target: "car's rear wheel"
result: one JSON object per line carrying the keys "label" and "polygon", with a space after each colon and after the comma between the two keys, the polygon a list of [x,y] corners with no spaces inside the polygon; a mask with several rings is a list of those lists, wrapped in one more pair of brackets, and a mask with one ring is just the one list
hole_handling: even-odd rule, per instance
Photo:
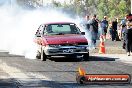
{"label": "car's rear wheel", "polygon": [[47,56],[45,54],[43,50],[41,50],[41,59],[42,61],[46,61]]}
{"label": "car's rear wheel", "polygon": [[89,59],[89,51],[88,53],[83,55],[83,57],[84,61],[88,61]]}

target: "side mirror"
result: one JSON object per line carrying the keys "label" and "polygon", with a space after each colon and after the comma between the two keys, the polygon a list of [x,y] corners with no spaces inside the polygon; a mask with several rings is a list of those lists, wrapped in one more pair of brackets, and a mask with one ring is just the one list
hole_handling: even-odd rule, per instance
{"label": "side mirror", "polygon": [[35,35],[37,36],[35,37],[41,37],[41,35],[38,29]]}
{"label": "side mirror", "polygon": [[82,35],[85,35],[85,32],[81,32]]}

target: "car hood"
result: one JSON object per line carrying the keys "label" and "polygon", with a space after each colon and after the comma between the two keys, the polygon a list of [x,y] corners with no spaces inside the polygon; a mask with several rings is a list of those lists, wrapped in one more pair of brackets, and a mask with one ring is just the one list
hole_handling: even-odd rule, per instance
{"label": "car hood", "polygon": [[63,35],[58,35],[48,36],[44,36],[43,38],[46,42],[48,44],[72,44],[83,43],[87,43],[87,39],[83,36],[85,35],[71,34],[67,34]]}

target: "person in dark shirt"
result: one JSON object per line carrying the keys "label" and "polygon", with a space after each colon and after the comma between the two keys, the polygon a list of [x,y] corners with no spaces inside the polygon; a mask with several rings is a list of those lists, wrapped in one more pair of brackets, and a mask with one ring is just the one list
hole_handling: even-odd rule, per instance
{"label": "person in dark shirt", "polygon": [[101,23],[102,28],[104,32],[104,39],[106,39],[107,30],[108,28],[108,24],[107,17],[105,15],[104,18]]}
{"label": "person in dark shirt", "polygon": [[90,29],[91,34],[92,38],[93,39],[91,39],[94,47],[96,50],[96,42],[98,35],[98,18],[97,20],[96,15],[93,15],[92,19],[91,20],[90,25],[93,27],[91,28]]}
{"label": "person in dark shirt", "polygon": [[98,33],[98,21],[100,20],[97,19],[95,14],[94,13],[92,20],[91,19],[91,24],[93,27],[93,31],[96,33]]}
{"label": "person in dark shirt", "polygon": [[112,23],[112,32],[113,38],[112,36],[112,41],[115,41],[116,40],[117,32],[117,23],[118,25],[117,20],[116,18]]}
{"label": "person in dark shirt", "polygon": [[130,55],[132,52],[132,22],[128,21],[127,24],[127,29],[125,31],[125,37],[126,51],[128,56],[130,56]]}

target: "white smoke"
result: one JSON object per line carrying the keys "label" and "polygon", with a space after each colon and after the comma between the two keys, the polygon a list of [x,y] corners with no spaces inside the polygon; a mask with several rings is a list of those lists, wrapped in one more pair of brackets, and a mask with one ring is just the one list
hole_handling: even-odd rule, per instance
{"label": "white smoke", "polygon": [[[34,59],[35,57],[37,48],[35,42],[34,44],[33,40],[35,36],[35,33],[38,28],[40,24],[47,22],[54,22],[65,21],[76,22],[78,21],[74,19],[74,20],[67,15],[62,13],[63,12],[57,12],[59,11],[49,8],[51,9],[45,9],[29,10],[25,10],[14,4],[15,5],[9,6],[8,4],[1,7],[0,8],[0,42],[0,50],[5,50],[9,52],[11,54],[22,55],[28,58]],[[79,24],[79,21],[78,22]]]}
{"label": "white smoke", "polygon": [[40,24],[47,22],[64,21],[71,21],[72,19],[65,15],[60,12],[58,12],[55,10],[48,9],[34,10],[28,11],[30,10],[24,10],[20,8],[16,5],[11,6],[5,5],[1,7],[0,8],[0,42],[0,50],[4,50],[9,51],[10,55],[11,54],[23,55],[29,58],[34,58],[35,56],[36,50],[36,46],[33,41],[34,37],[34,35],[36,31]]}
{"label": "white smoke", "polygon": [[85,32],[85,35],[84,35],[88,42],[89,49],[93,49],[93,45],[91,39],[91,34],[87,28],[86,26],[87,22],[86,24],[86,19],[84,18],[77,17],[76,19],[76,23],[81,31],[81,32]]}

